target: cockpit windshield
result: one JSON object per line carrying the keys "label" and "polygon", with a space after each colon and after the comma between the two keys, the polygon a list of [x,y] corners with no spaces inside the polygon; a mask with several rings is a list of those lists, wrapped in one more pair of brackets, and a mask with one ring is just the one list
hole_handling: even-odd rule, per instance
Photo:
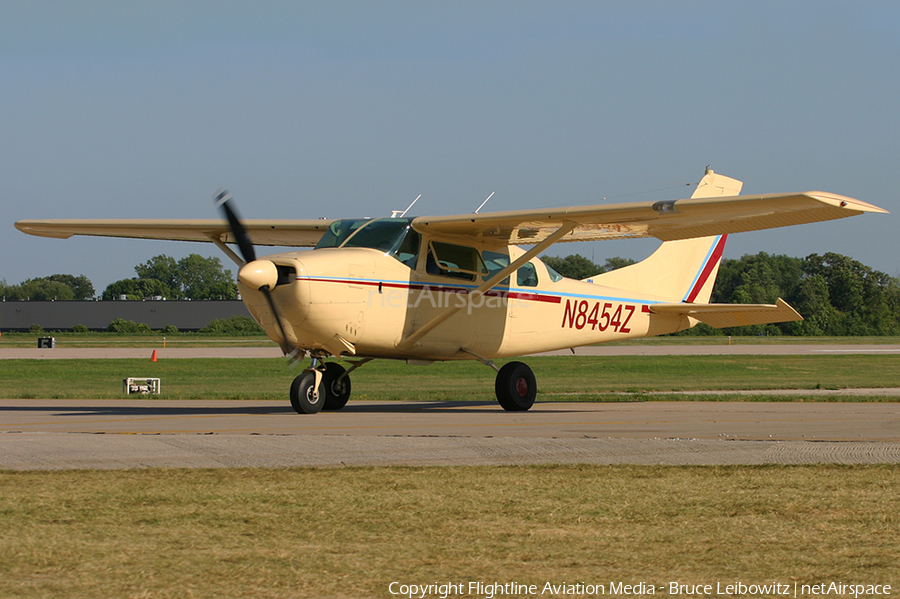
{"label": "cockpit windshield", "polygon": [[373,219],[344,219],[334,221],[318,243],[315,249],[339,247],[351,235],[362,226],[370,222]]}
{"label": "cockpit windshield", "polygon": [[347,219],[334,221],[317,245],[316,249],[340,247],[345,248],[369,248],[378,250],[393,256],[402,262],[414,268],[419,249],[420,235],[411,228],[411,218],[387,218],[383,219]]}

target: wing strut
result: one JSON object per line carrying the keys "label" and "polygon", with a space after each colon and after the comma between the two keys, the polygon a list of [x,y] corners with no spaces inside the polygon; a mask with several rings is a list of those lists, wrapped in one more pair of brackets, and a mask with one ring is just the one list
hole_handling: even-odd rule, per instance
{"label": "wing strut", "polygon": [[239,267],[240,267],[247,263],[242,259],[229,247],[224,242],[224,241],[217,236],[205,232],[206,237],[221,250]]}
{"label": "wing strut", "polygon": [[[570,221],[564,221],[562,225],[554,232],[485,282],[471,293],[476,294],[483,294],[497,285],[506,277],[577,227],[578,223]],[[414,346],[419,340],[441,324],[463,309],[466,306],[453,306],[446,309],[398,344],[398,349],[408,349]]]}

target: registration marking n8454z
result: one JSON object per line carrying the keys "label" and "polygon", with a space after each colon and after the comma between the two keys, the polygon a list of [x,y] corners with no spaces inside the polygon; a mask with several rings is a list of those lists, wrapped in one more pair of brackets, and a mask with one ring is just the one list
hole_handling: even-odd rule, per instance
{"label": "registration marking n8454z", "polygon": [[611,327],[614,332],[621,333],[628,333],[632,330],[627,326],[636,309],[635,305],[610,302],[602,302],[596,301],[592,303],[586,300],[571,300],[567,299],[561,324],[561,328],[573,328],[579,330],[585,329],[605,331]]}

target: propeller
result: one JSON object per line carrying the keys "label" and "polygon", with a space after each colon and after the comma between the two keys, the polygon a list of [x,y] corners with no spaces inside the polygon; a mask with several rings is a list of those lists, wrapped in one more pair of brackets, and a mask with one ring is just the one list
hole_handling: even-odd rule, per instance
{"label": "propeller", "polygon": [[294,358],[301,352],[300,348],[294,347],[288,337],[282,320],[281,313],[271,293],[278,280],[278,273],[276,265],[268,260],[257,260],[255,250],[251,240],[236,211],[232,206],[232,198],[227,190],[221,189],[214,197],[215,204],[223,211],[228,222],[233,237],[245,262],[239,271],[238,278],[245,285],[262,293],[266,299],[278,325],[282,337],[289,356]]}
{"label": "propeller", "polygon": [[224,213],[229,224],[230,229],[245,262],[249,263],[256,260],[255,250],[248,234],[235,211],[230,205],[231,197],[230,193],[226,189],[222,189],[217,192],[214,198],[217,207],[220,207]]}

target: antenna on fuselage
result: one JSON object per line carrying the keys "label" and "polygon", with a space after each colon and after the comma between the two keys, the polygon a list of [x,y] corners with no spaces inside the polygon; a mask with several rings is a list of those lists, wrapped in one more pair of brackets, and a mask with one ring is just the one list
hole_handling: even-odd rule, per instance
{"label": "antenna on fuselage", "polygon": [[474,212],[474,214],[478,214],[481,209],[491,198],[494,194],[496,192],[492,192],[482,203]]}
{"label": "antenna on fuselage", "polygon": [[402,218],[422,196],[420,193],[414,201],[403,211],[395,210],[392,211],[391,218]]}

